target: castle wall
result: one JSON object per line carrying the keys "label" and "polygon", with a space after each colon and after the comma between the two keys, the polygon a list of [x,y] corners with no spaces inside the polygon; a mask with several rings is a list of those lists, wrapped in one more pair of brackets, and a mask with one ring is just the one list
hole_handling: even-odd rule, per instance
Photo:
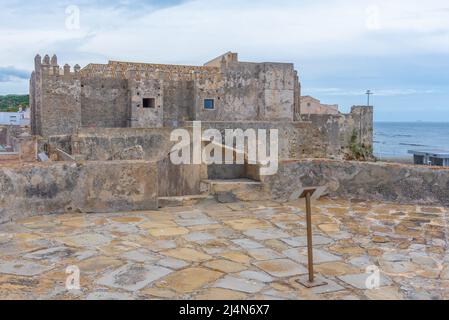
{"label": "castle wall", "polygon": [[[132,114],[131,119],[131,126],[139,128],[159,127],[163,127],[164,104],[163,103],[163,80],[153,78],[146,78],[139,76],[136,77],[133,72],[129,81],[130,85]],[[154,105],[150,108],[144,108],[143,99],[154,99]]]}
{"label": "castle wall", "polygon": [[168,80],[164,81],[163,100],[163,105],[164,109],[163,120],[165,126],[177,126],[178,123],[182,121],[190,121],[194,119],[194,107],[195,103],[194,90],[194,81],[189,79],[187,80]]}
{"label": "castle wall", "polygon": [[373,107],[358,106],[354,106],[348,114],[339,113],[337,114],[315,114],[301,115],[301,120],[309,122],[323,134],[323,141],[328,147],[327,154],[342,158],[347,154],[351,154],[350,145],[354,134],[357,143],[362,143],[367,150],[373,147]]}
{"label": "castle wall", "polygon": [[293,105],[294,107],[295,76],[296,76],[293,64],[267,63],[263,63],[263,69],[260,75],[261,81],[264,85],[264,106],[265,108],[263,116],[263,120],[271,120],[278,121],[282,120],[287,121],[293,121],[294,117],[293,114],[294,110]]}
{"label": "castle wall", "polygon": [[[222,73],[205,76],[197,77],[195,82],[196,112],[196,120],[205,121],[293,121],[293,108],[295,101],[295,72],[292,64],[262,63],[255,63],[240,62],[231,63],[222,69]],[[214,99],[215,105],[215,110],[204,109],[204,99]]]}
{"label": "castle wall", "polygon": [[47,74],[43,74],[42,87],[41,125],[41,135],[48,136],[58,134],[68,134],[75,133],[81,125],[81,82],[79,77],[74,75],[73,76],[65,77],[59,75]]}
{"label": "castle wall", "polygon": [[128,86],[128,80],[120,78],[88,77],[81,78],[81,126],[86,127],[93,127],[116,128],[125,127],[128,125],[130,101]]}
{"label": "castle wall", "polygon": [[[223,70],[223,74],[202,75],[195,78],[195,106],[196,112],[195,119],[203,121],[234,121],[261,120],[259,109],[263,103],[262,88],[261,84],[258,80],[260,69],[257,64],[248,64],[244,66],[239,63]],[[212,110],[204,109],[204,99],[214,99],[215,108]]]}

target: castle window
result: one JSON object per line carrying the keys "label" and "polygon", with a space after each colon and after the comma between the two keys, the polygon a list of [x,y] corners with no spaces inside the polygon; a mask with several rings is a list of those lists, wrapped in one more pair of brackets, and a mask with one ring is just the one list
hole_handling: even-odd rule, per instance
{"label": "castle window", "polygon": [[214,99],[205,99],[204,102],[204,109],[208,110],[212,110],[215,109],[214,103]]}
{"label": "castle window", "polygon": [[155,98],[144,98],[143,101],[143,108],[155,108]]}

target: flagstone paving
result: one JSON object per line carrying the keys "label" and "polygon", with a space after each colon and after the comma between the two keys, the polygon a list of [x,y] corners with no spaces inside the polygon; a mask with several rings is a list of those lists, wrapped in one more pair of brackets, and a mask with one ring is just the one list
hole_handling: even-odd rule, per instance
{"label": "flagstone paving", "polygon": [[[307,280],[307,242],[303,201],[298,201],[281,204],[269,201],[222,203],[206,200],[193,206],[166,208],[156,211],[103,214],[74,214],[39,216],[0,225],[0,299],[326,299],[449,299],[448,208],[353,201],[324,198],[313,203],[313,220],[315,271],[318,278],[327,285],[308,289],[297,282]],[[74,266],[80,270],[80,290],[67,290],[66,284]],[[374,281],[378,270],[380,277],[379,281]],[[371,289],[377,282],[380,288]]]}

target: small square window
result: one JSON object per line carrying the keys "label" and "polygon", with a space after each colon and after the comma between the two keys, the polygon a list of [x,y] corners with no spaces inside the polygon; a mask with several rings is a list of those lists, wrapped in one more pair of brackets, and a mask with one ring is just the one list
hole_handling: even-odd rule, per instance
{"label": "small square window", "polygon": [[214,99],[205,99],[204,102],[204,109],[211,110],[213,110],[215,108],[214,103]]}
{"label": "small square window", "polygon": [[155,108],[155,98],[144,98],[143,101],[143,108]]}

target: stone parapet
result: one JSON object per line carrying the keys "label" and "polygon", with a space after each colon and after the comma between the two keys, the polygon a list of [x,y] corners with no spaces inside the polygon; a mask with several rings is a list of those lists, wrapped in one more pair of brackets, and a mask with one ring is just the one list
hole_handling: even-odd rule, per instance
{"label": "stone parapet", "polygon": [[19,218],[44,214],[58,214],[69,212],[101,213],[124,211],[149,210],[158,208],[157,200],[158,192],[156,163],[144,161],[112,161],[100,162],[59,162],[24,164],[8,164],[0,166],[0,223]]}
{"label": "stone parapet", "polygon": [[327,192],[330,196],[343,197],[349,199],[359,199],[411,204],[449,206],[449,168],[429,167],[384,163],[340,161],[321,159],[308,159],[304,160],[296,160],[282,161],[279,166],[279,172],[273,176],[261,177],[266,189],[271,193],[272,198],[282,201],[295,200],[296,191],[302,187],[317,186],[327,186]]}

